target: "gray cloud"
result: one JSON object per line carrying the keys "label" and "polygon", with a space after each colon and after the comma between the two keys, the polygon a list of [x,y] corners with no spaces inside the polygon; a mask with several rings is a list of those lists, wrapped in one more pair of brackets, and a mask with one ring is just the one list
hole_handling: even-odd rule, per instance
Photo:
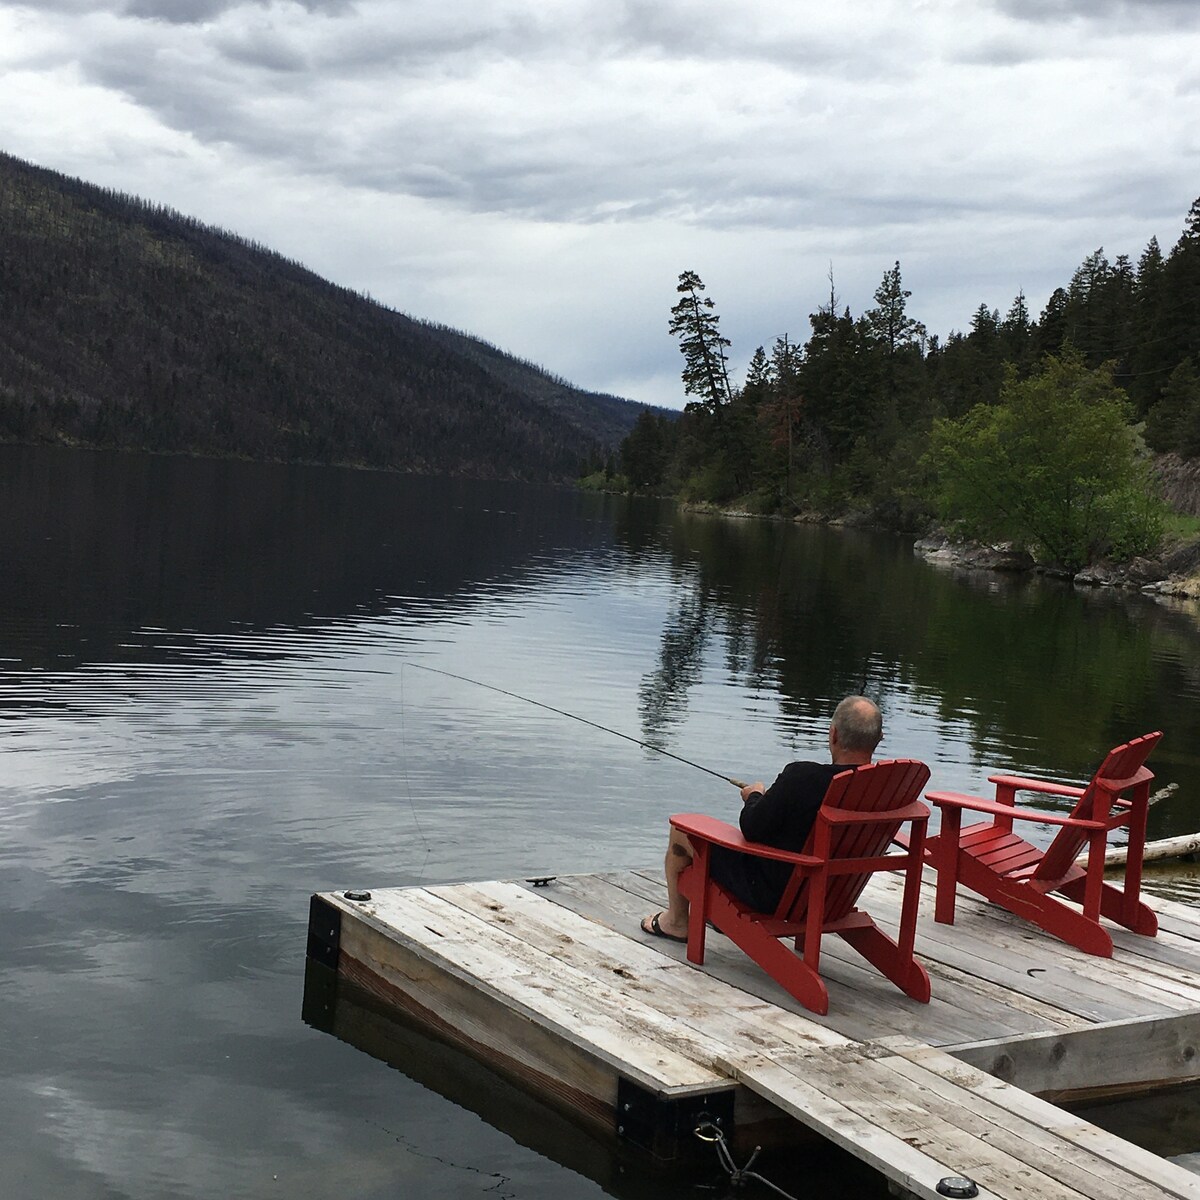
{"label": "gray cloud", "polygon": [[[778,68],[750,94],[686,56],[657,61],[676,42],[702,55],[729,53],[787,61],[789,38],[783,31],[771,37],[743,22],[705,27],[680,11],[630,2],[610,12],[598,5],[586,9],[576,43],[567,42],[561,19],[515,4],[490,8],[466,22],[449,22],[426,7],[400,23],[378,8],[370,21],[296,23],[256,18],[245,9],[182,44],[160,29],[138,26],[83,53],[79,64],[89,81],[122,93],[170,127],[212,145],[232,145],[251,155],[273,155],[292,169],[336,177],[346,183],[535,220],[582,222],[668,218],[759,225],[793,221],[808,186],[791,164],[821,149],[800,127],[825,96],[808,97],[809,83],[794,62]],[[824,34],[822,50],[808,55],[826,71],[839,57]]]}
{"label": "gray cloud", "polygon": [[[522,339],[550,328],[541,308],[553,290],[559,347],[573,340],[568,324],[576,278],[621,264],[625,289],[641,294],[689,265],[726,273],[741,311],[760,320],[770,307],[816,308],[829,258],[836,258],[850,304],[867,303],[883,269],[900,256],[936,295],[968,297],[950,319],[960,327],[981,300],[1003,307],[1022,285],[1036,307],[1038,280],[1061,281],[1100,242],[1136,255],[1152,232],[1173,241],[1197,177],[1197,36],[1176,23],[1191,2],[976,0],[975,4],[874,0],[867,14],[749,0],[735,9],[676,0],[577,0],[570,7],[506,0],[471,7],[393,0],[294,4],[223,0],[49,0],[36,17],[38,36],[1,49],[0,104],[0,133],[14,152],[182,207],[264,239],[342,281],[439,320],[461,324],[543,362],[550,356]],[[620,316],[589,310],[583,324],[626,346],[639,371],[663,340],[656,307],[648,331],[613,330],[639,306],[622,298]],[[624,379],[632,373],[582,341],[572,355]],[[505,317],[474,299],[502,284],[510,298]],[[810,299],[779,298],[810,277]],[[763,262],[783,263],[771,280],[765,284]],[[3,111],[37,114],[17,125]],[[994,292],[985,272],[1003,270]]]}
{"label": "gray cloud", "polygon": [[966,64],[990,67],[1007,68],[1038,61],[1050,57],[1053,52],[1035,36],[1018,37],[1010,33],[981,39],[966,43],[954,54],[954,61]]}
{"label": "gray cloud", "polygon": [[1091,22],[1101,22],[1119,18],[1130,18],[1142,23],[1165,19],[1172,24],[1185,21],[1190,25],[1195,22],[1195,0],[995,0],[997,10],[1009,16],[1036,23],[1050,23],[1073,19]]}
{"label": "gray cloud", "polygon": [[268,71],[297,73],[313,69],[314,64],[309,54],[284,40],[271,35],[269,31],[261,29],[249,29],[214,39],[214,47],[231,64],[264,69]]}
{"label": "gray cloud", "polygon": [[[207,21],[224,14],[238,10],[266,9],[274,6],[274,0],[126,0],[124,4],[96,6],[133,17],[161,21],[176,25],[186,25]],[[353,10],[353,0],[288,0],[291,4],[310,13],[343,14]]]}
{"label": "gray cloud", "polygon": [[[211,20],[224,14],[238,10],[266,9],[272,7],[276,0],[37,0],[40,11],[69,14],[104,13],[118,18],[125,17],[154,20],[176,25],[189,25]],[[292,4],[310,13],[326,12],[337,16],[352,10],[354,0],[288,0]]]}
{"label": "gray cloud", "polygon": [[206,21],[234,9],[244,6],[241,0],[166,0],[128,0],[120,9],[121,14],[137,18],[155,20],[180,25],[186,25]]}

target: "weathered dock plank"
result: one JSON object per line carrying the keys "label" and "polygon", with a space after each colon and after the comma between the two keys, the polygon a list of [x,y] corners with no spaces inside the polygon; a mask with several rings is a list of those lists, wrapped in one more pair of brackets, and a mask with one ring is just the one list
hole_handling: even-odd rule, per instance
{"label": "weathered dock plank", "polygon": [[[1200,956],[1195,952],[1198,945],[1167,931],[1152,939],[1108,925],[1123,953],[1106,960],[1078,951],[1009,913],[973,896],[959,895],[955,925],[946,926],[925,918],[920,925],[919,939],[925,955],[978,975],[985,973],[1011,991],[1046,999],[1090,1021],[1117,1019],[1135,1013],[1185,1011],[1200,1005]],[[891,905],[898,906],[900,893],[891,880],[882,878],[869,900],[885,913]]]}
{"label": "weathered dock plank", "polygon": [[[468,980],[473,988],[500,999],[511,1010],[553,1032],[565,1044],[591,1053],[649,1088],[674,1093],[696,1089],[706,1091],[723,1082],[722,1075],[671,1046],[678,1039],[674,1019],[637,999],[628,979],[607,984],[594,975],[583,988],[576,971],[554,954],[538,949],[508,931],[485,922],[439,896],[420,888],[381,894],[364,915],[377,930],[392,930],[423,950],[429,961],[460,980]],[[393,983],[412,976],[397,976],[377,954],[376,960]],[[352,956],[357,948],[352,936],[341,948]],[[579,1029],[587,1030],[585,1048]]]}
{"label": "weathered dock plank", "polygon": [[[795,1012],[857,1040],[871,1037],[900,1011],[907,1021],[937,1029],[941,1037],[952,1041],[973,1040],[979,1036],[978,1001],[964,1000],[956,994],[961,986],[971,991],[976,985],[960,976],[927,1006],[898,993],[892,984],[833,938],[823,950],[823,974],[843,999],[827,1018],[816,1017],[805,1009],[725,939],[714,932],[709,939],[704,973],[788,1011]],[[591,876],[560,878],[553,887],[542,890],[548,899],[633,938],[649,943],[652,939],[638,932],[640,918],[666,904],[665,890],[660,880],[655,886],[645,880],[632,891],[605,880],[594,886]],[[996,990],[994,1008],[999,1012],[992,1031],[1017,1033],[1047,1028],[1045,1019],[1014,1016]],[[685,963],[686,953],[684,945],[657,940],[653,944],[660,954]]]}
{"label": "weathered dock plank", "polygon": [[1002,1037],[946,1047],[957,1058],[978,1067],[999,1078],[1019,1082],[1023,1089],[1051,1100],[1126,1094],[1195,1081],[1200,1040],[1200,1010],[1159,1019],[1133,1018],[1090,1026],[1073,1032],[1068,1038],[1055,1031],[1016,1038]]}
{"label": "weathered dock plank", "polygon": [[[925,1089],[900,1083],[900,1077],[858,1052],[854,1055],[809,1054],[729,1063],[730,1073],[800,1121],[853,1152],[879,1153],[878,1169],[891,1175],[897,1140],[928,1159],[920,1174],[909,1174],[896,1180],[919,1197],[937,1200],[936,1182],[945,1176],[966,1175],[976,1182],[983,1194],[1011,1200],[1076,1200],[1092,1194],[1065,1185],[1046,1170],[1034,1167],[964,1128],[970,1117],[964,1112],[956,1113]],[[862,1120],[867,1127],[847,1127],[847,1112]]]}
{"label": "weathered dock plank", "polygon": [[[829,939],[823,956],[833,1001],[828,1017],[812,1018],[859,1040],[870,1039],[902,1010],[906,1029],[930,1044],[948,1046],[1001,1039],[1020,1045],[1024,1037],[1127,1020],[1185,1014],[1200,1007],[1192,981],[1200,977],[1200,942],[1169,930],[1152,939],[1116,929],[1117,953],[1113,959],[1096,959],[1058,941],[982,900],[960,895],[958,921],[951,927],[929,921],[930,903],[918,929],[917,952],[935,981],[933,1002],[927,1007],[908,1001],[838,948],[838,939]],[[555,901],[636,936],[637,918],[666,901],[663,885],[650,871],[561,878],[546,894]],[[784,1007],[803,1012],[777,985],[719,937],[713,936],[705,971]],[[863,904],[886,925],[898,912],[900,885],[889,877],[876,875],[864,896]],[[1154,898],[1172,925],[1196,932],[1200,927],[1196,911]],[[1200,1064],[1172,1053],[1168,1070],[1158,1081],[1196,1079]],[[683,947],[662,943],[659,952],[684,960]],[[1103,1084],[1091,1076],[1078,1090],[1103,1090]],[[1069,1071],[1060,1066],[1057,1077],[1069,1092]],[[1070,1066],[1083,1066],[1079,1055]],[[856,971],[862,987],[853,986]]]}
{"label": "weathered dock plank", "polygon": [[[829,1016],[815,1018],[716,933],[703,969],[686,963],[684,945],[643,935],[637,921],[665,902],[665,889],[653,871],[558,878],[548,887],[492,882],[377,891],[365,904],[334,894],[316,898],[341,922],[335,957],[339,973],[594,1129],[615,1130],[619,1089],[629,1080],[655,1102],[705,1105],[721,1094],[730,1099],[734,1124],[790,1119],[849,1149],[913,1194],[934,1200],[938,1178],[965,1173],[995,1200],[1152,1200],[1157,1197],[1200,1199],[1200,1178],[1053,1108],[1031,1092],[1059,1097],[1200,1079],[1200,915],[1185,906],[1162,905],[1163,933],[1158,939],[1118,936],[1113,960],[1093,959],[979,901],[961,896],[958,921],[949,927],[922,920],[916,948],[934,980],[934,1000],[926,1006],[906,998],[830,938],[822,960],[832,999]],[[885,925],[898,908],[898,886],[878,876],[862,902]]]}
{"label": "weathered dock plank", "polygon": [[1190,1180],[1180,1176],[1174,1164],[1032,1095],[1022,1089],[1010,1087],[986,1072],[973,1068],[938,1050],[904,1039],[882,1039],[881,1045],[894,1050],[897,1056],[950,1080],[977,1095],[995,1099],[1005,1111],[1024,1116],[1035,1125],[1068,1141],[1071,1145],[1088,1149],[1101,1161],[1159,1188],[1167,1195],[1199,1197],[1200,1176]]}
{"label": "weathered dock plank", "polygon": [[[750,991],[782,1008],[802,1014],[854,1038],[870,1037],[879,1030],[881,1013],[895,1014],[898,1006],[914,1020],[926,1020],[931,1009],[904,996],[852,952],[842,948],[838,939],[829,939],[823,950],[825,973],[846,995],[847,1001],[826,1019],[808,1012],[719,934],[710,936],[705,971],[738,988]],[[547,893],[549,898],[595,920],[603,921],[627,935],[649,940],[638,933],[639,919],[667,903],[664,884],[637,873],[629,873],[627,886],[605,876],[595,888],[592,876],[564,877]],[[977,1017],[960,1026],[960,1014],[950,1011],[956,1007],[952,992],[936,996],[932,1002],[937,1025],[967,1038],[978,1028]],[[1000,1021],[1009,1032],[1046,1028],[1042,1019],[1027,1024],[1021,1020],[1009,1021]],[[685,962],[684,946],[661,942],[655,944],[659,952]],[[967,1011],[978,1007],[967,1003]]]}

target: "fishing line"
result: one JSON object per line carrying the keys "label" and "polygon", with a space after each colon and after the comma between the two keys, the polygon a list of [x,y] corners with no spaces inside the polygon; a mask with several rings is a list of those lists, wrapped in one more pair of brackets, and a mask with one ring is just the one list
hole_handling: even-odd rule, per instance
{"label": "fishing line", "polygon": [[581,716],[485,682],[441,669],[410,661],[409,666],[480,687],[579,722],[601,731],[631,742],[643,748],[670,758],[720,779],[738,788],[746,786],[742,781],[735,779],[676,754]]}
{"label": "fishing line", "polygon": [[407,748],[404,670],[405,664],[402,662],[400,676],[400,717],[401,749],[405,789],[414,824],[425,847],[425,855],[417,877],[416,886],[420,886],[432,851],[432,847],[422,828],[413,796],[408,767],[409,759]]}

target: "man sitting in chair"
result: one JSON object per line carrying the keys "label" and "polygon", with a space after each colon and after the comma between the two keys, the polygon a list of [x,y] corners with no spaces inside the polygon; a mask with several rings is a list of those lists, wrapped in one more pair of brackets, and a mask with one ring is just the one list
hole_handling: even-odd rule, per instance
{"label": "man sitting in chair", "polygon": [[[877,706],[864,696],[848,696],[836,706],[828,734],[831,763],[800,761],[789,763],[768,790],[760,781],[742,788],[741,832],[747,840],[801,853],[829,785],[836,774],[870,763],[882,736],[882,716]],[[714,845],[710,852],[710,877],[759,913],[775,911],[791,874],[790,864],[762,859]],[[669,901],[667,909],[642,919],[642,932],[680,942],[687,942],[689,902],[679,893],[678,878],[692,860],[694,851],[686,835],[672,827],[664,865]]]}

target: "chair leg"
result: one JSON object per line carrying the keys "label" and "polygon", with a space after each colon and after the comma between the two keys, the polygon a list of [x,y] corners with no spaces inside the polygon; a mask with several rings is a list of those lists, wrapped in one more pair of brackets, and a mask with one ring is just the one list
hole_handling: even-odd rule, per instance
{"label": "chair leg", "polygon": [[689,915],[686,951],[688,960],[697,965],[703,965],[705,958],[705,948],[708,917],[708,867],[707,844],[698,850],[692,863],[681,872],[677,882],[680,892],[689,902]]}
{"label": "chair leg", "polygon": [[[1156,936],[1158,929],[1157,915],[1144,902],[1138,901],[1131,907],[1128,896],[1120,889],[1105,882],[1101,890],[1099,904],[1101,913],[1110,920],[1144,936]],[[1081,880],[1061,887],[1062,894],[1073,900],[1082,903],[1085,882]]]}
{"label": "chair leg", "polygon": [[709,916],[716,927],[807,1009],[821,1015],[828,1013],[828,993],[825,985],[816,971],[778,938],[768,934],[752,921],[741,918],[736,907],[713,887]]}
{"label": "chair leg", "polygon": [[1102,957],[1111,957],[1113,948],[1110,935],[1096,922],[1089,920],[1077,910],[1054,897],[1044,894],[1025,884],[1016,883],[974,863],[968,856],[962,856],[959,864],[961,881],[966,887],[1017,916],[1087,953]]}
{"label": "chair leg", "polygon": [[925,841],[924,855],[936,871],[935,910],[935,922],[953,925],[955,917],[956,895],[960,869],[958,847],[961,834],[961,810],[950,808],[943,811],[941,832]]}
{"label": "chair leg", "polygon": [[916,1000],[927,1003],[931,995],[931,984],[925,968],[910,955],[905,955],[898,944],[872,923],[871,926],[839,931],[839,935],[860,954],[906,994]]}

